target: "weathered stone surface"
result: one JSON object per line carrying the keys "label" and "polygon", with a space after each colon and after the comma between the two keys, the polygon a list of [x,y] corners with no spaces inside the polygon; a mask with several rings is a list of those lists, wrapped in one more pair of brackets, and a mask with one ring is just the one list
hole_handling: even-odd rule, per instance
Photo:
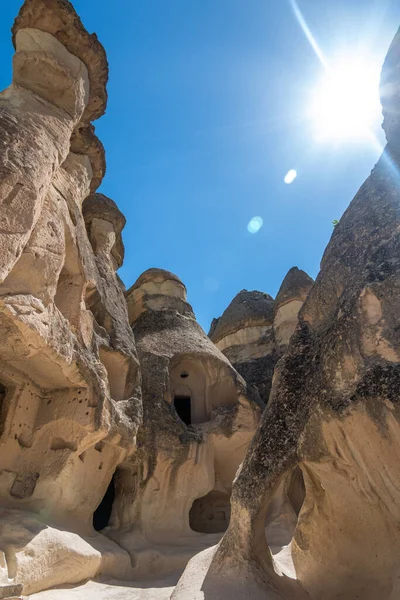
{"label": "weathered stone surface", "polygon": [[[70,71],[66,71],[66,64],[74,57],[54,39],[52,45],[55,53],[51,56],[48,51],[22,51],[29,75],[29,79],[23,86],[14,84],[0,94],[0,124],[1,128],[0,151],[0,197],[2,209],[2,226],[0,232],[0,250],[2,258],[0,269],[0,282],[4,280],[20,256],[42,212],[42,208],[54,174],[68,156],[71,134],[85,107],[85,88],[88,84],[83,62],[75,77]],[[55,86],[52,92],[55,104],[41,99],[30,86],[36,75],[40,78],[43,66],[40,60],[42,56],[47,60],[52,60],[56,68],[60,68],[60,78],[65,71],[66,86],[70,89],[71,102],[79,104],[80,109],[73,117],[57,105],[58,93],[62,98],[64,93]],[[37,32],[37,37],[43,36],[47,38],[48,34]],[[17,39],[17,55],[19,54]],[[75,96],[71,93],[75,88]]]}
{"label": "weathered stone surface", "polygon": [[400,200],[398,116],[399,112],[399,39],[397,35],[383,67],[383,103],[388,144],[374,169],[353,200],[334,231],[321,263],[321,270],[300,312],[298,326],[283,357],[277,365],[270,401],[234,485],[230,527],[216,551],[195,557],[173,595],[174,600],[205,598],[218,600],[244,597],[276,599],[353,600],[357,598],[394,600],[399,597],[399,508],[400,454],[399,450],[400,416],[398,401],[400,390]]}
{"label": "weathered stone surface", "polygon": [[[112,537],[133,555],[138,576],[147,575],[154,568],[160,573],[183,567],[192,554],[216,541],[229,523],[229,500],[233,479],[257,424],[261,412],[259,401],[248,396],[245,383],[197,324],[191,306],[187,303],[185,285],[174,275],[156,268],[145,272],[127,292],[128,307],[137,345],[142,375],[144,419],[138,438],[138,450],[131,468],[135,475],[134,482],[127,477],[125,502],[121,502],[118,512],[120,522],[127,532]],[[132,485],[129,497],[128,481]]]}
{"label": "weathered stone surface", "polygon": [[296,328],[298,321],[298,314],[314,282],[312,278],[306,273],[294,266],[286,275],[282,283],[275,300],[274,308],[275,312],[274,323],[274,335],[277,353],[279,356],[283,353],[287,347],[291,337]]}
{"label": "weathered stone surface", "polygon": [[115,240],[110,249],[110,252],[115,264],[115,270],[122,266],[124,255],[124,247],[121,234],[126,222],[125,218],[113,201],[102,194],[97,194],[86,198],[83,207],[83,212],[86,225],[91,242],[94,248],[103,243],[100,231],[106,227],[105,222],[101,227],[100,220],[111,224],[112,229],[115,233]]}
{"label": "weathered stone surface", "polygon": [[[75,584],[100,574],[111,576],[116,573],[129,575],[131,568],[129,555],[105,536],[100,534],[85,535],[74,531],[72,526],[64,527],[50,523],[46,516],[23,511],[6,509],[0,512],[0,547],[5,549],[4,556],[8,574],[21,580],[24,584],[13,584],[14,589],[30,594],[51,586]],[[5,593],[6,599],[11,586],[6,583],[0,585],[0,593]],[[0,552],[0,566],[2,554]],[[4,570],[0,567],[0,573]]]}
{"label": "weathered stone surface", "polygon": [[268,400],[274,367],[277,359],[273,330],[274,308],[274,299],[269,295],[263,292],[242,290],[232,301],[219,319],[214,319],[210,327],[209,337],[230,361],[236,370],[240,373],[247,383],[256,389],[265,404]]}
{"label": "weathered stone surface", "polygon": [[5,599],[11,598],[14,597],[19,597],[22,591],[22,587],[24,587],[20,584],[9,584],[11,585],[6,585],[1,588],[0,589],[0,598]]}
{"label": "weathered stone surface", "polygon": [[90,191],[95,192],[100,185],[105,174],[106,169],[105,152],[103,145],[94,133],[94,127],[92,124],[84,125],[81,122],[73,131],[70,142],[70,149],[73,153],[87,156],[90,161],[92,172],[92,178],[90,184]]}
{"label": "weathered stone surface", "polygon": [[221,317],[212,321],[209,336],[216,342],[230,334],[234,334],[240,329],[247,326],[253,326],[262,325],[267,322],[272,322],[274,314],[273,309],[273,298],[269,295],[263,292],[242,290],[232,301]]}
{"label": "weathered stone surface", "polygon": [[286,275],[280,287],[275,300],[275,310],[286,303],[296,299],[302,300],[304,302],[314,282],[310,276],[302,270],[297,267],[292,267]]}
{"label": "weathered stone surface", "polygon": [[275,365],[287,346],[291,336],[297,325],[297,315],[314,281],[304,272],[294,266],[285,277],[276,300],[264,292],[242,290],[232,301],[221,317],[212,321],[209,337],[231,362],[234,367],[243,377],[248,384],[256,388],[264,402],[268,402]]}
{"label": "weathered stone surface", "polygon": [[[63,0],[26,0],[14,27],[15,54],[12,85],[0,95],[0,332],[3,342],[0,346],[0,589],[4,596],[10,585],[23,587],[25,594],[54,585],[78,582],[102,572],[126,577],[131,570],[129,554],[93,530],[94,513],[106,492],[115,471],[122,468],[135,449],[136,433],[142,416],[139,365],[123,292],[115,272],[124,257],[121,233],[125,221],[111,200],[98,196],[90,197],[90,219],[82,211],[83,201],[100,182],[105,169],[104,150],[86,119],[101,115],[105,107],[106,60],[99,42],[85,32],[70,3]],[[115,483],[116,497],[122,492]]]}
{"label": "weathered stone surface", "polygon": [[[105,54],[95,35],[88,35],[68,0],[25,0],[12,30],[15,48],[12,85],[0,94],[0,563],[0,599],[30,594],[43,598],[140,596],[167,599],[175,576],[192,558],[171,597],[175,600],[339,600],[398,600],[400,593],[399,481],[400,307],[400,33],[394,38],[383,67],[381,89],[387,148],[334,231],[315,283],[295,266],[286,276],[275,301],[265,293],[241,291],[211,329],[209,339],[198,325],[180,279],[167,271],[149,268],[127,292],[116,272],[125,258],[122,233],[126,220],[112,199],[96,192],[105,173],[105,153],[90,121],[105,112],[108,69]],[[100,576],[119,580],[106,583],[89,581]],[[253,440],[264,407],[260,394],[268,404]],[[88,580],[78,591],[67,588]],[[146,576],[149,584],[131,580]]]}
{"label": "weathered stone surface", "polygon": [[36,29],[49,34],[57,40],[73,55],[80,59],[88,71],[90,83],[90,93],[83,117],[84,122],[87,123],[98,118],[104,114],[107,101],[107,95],[106,86],[108,78],[108,65],[106,55],[103,47],[98,40],[96,34],[88,34],[69,0],[25,0],[15,21],[12,29],[14,45],[17,49],[17,35],[20,30],[29,29]]}

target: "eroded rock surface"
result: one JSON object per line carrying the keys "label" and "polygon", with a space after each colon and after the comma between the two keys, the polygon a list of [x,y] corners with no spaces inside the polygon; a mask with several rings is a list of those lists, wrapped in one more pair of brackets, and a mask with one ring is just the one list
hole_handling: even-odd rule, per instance
{"label": "eroded rock surface", "polygon": [[234,367],[243,377],[247,383],[256,388],[264,402],[268,402],[275,365],[285,350],[297,325],[298,313],[314,281],[303,271],[294,266],[285,277],[275,300],[269,295],[263,292],[242,290],[232,301],[221,317],[212,321],[209,337],[231,362]]}
{"label": "eroded rock surface", "polygon": [[313,279],[306,273],[294,266],[286,275],[280,287],[274,303],[274,339],[277,353],[279,357],[284,353],[290,341],[290,339],[298,324],[298,314],[306,299],[314,283]]}
{"label": "eroded rock surface", "polygon": [[[395,600],[400,596],[399,535],[399,455],[400,415],[398,404],[400,389],[400,220],[399,97],[400,38],[398,34],[390,49],[382,71],[381,92],[387,145],[379,161],[336,227],[322,260],[320,273],[300,312],[298,326],[276,371],[270,401],[233,487],[231,525],[218,547],[194,558],[172,596],[175,600],[248,598],[333,600],[376,599]],[[273,552],[276,544],[281,545],[281,552]]]}
{"label": "eroded rock surface", "polygon": [[[87,33],[69,0],[25,0],[13,28],[14,53],[12,85],[0,94],[0,515],[0,598],[17,598],[30,593],[40,598],[94,597],[167,598],[178,600],[356,600],[396,600],[400,597],[399,530],[400,258],[400,32],[393,40],[382,71],[381,91],[387,147],[334,231],[315,283],[297,267],[289,270],[275,300],[260,292],[241,291],[211,328],[210,339],[198,325],[180,279],[169,272],[151,268],[126,292],[116,272],[125,258],[122,237],[125,220],[114,201],[97,191],[105,172],[105,151],[91,123],[106,111],[108,66],[105,53],[96,36]],[[173,592],[177,573],[188,566]]]}
{"label": "eroded rock surface", "polygon": [[261,415],[260,400],[248,396],[245,382],[209,339],[196,321],[191,306],[187,303],[185,286],[174,274],[157,269],[151,269],[141,275],[127,293],[128,309],[136,340],[142,375],[144,419],[138,438],[138,450],[132,472],[126,479],[125,499],[116,509],[119,516],[119,527],[127,532],[113,536],[134,557],[137,576],[147,575],[152,568],[160,574],[184,566],[191,555],[215,542],[228,525],[230,513],[230,497],[233,479]]}
{"label": "eroded rock surface", "polygon": [[132,568],[126,552],[93,530],[93,516],[115,472],[134,451],[137,428],[141,419],[141,392],[138,360],[122,288],[115,272],[123,260],[121,233],[125,221],[112,201],[94,193],[105,172],[104,151],[89,121],[105,112],[107,65],[104,51],[95,36],[88,35],[70,3],[63,0],[26,0],[13,27],[15,48],[12,85],[0,94],[0,201],[1,219],[0,242],[0,330],[3,342],[0,350],[0,594],[3,586],[22,584],[26,594],[59,584],[78,582],[104,571],[124,575]]}

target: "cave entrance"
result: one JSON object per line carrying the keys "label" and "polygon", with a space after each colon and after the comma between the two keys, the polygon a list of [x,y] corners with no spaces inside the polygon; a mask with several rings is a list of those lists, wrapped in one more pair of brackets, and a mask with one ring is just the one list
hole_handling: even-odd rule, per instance
{"label": "cave entrance", "polygon": [[274,557],[280,552],[282,548],[290,544],[295,534],[298,523],[299,517],[306,495],[306,490],[302,469],[298,466],[285,474],[280,481],[275,490],[271,498],[267,509],[265,530],[267,542]]}
{"label": "cave entrance", "polygon": [[180,418],[186,425],[190,425],[192,421],[191,420],[191,396],[174,396],[174,406],[177,413]]}
{"label": "cave entrance", "polygon": [[300,467],[296,467],[293,472],[290,481],[287,492],[287,496],[292,508],[298,518],[300,512],[306,496],[306,492],[304,479],[303,474]]}
{"label": "cave entrance", "polygon": [[226,531],[229,524],[231,508],[230,507],[230,495],[219,491],[212,491],[205,496],[194,501],[189,513],[189,523],[192,530],[201,533],[222,533]]}
{"label": "cave entrance", "polygon": [[96,531],[100,531],[105,528],[108,524],[111,516],[113,503],[115,498],[115,474],[114,474],[103,498],[95,511],[93,515],[93,526]]}

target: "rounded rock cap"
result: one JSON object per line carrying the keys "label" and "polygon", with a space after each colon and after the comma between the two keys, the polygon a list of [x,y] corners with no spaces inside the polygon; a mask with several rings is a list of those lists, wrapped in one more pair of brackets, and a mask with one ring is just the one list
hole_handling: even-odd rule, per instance
{"label": "rounded rock cap", "polygon": [[89,34],[84,27],[72,4],[67,0],[25,0],[14,22],[12,29],[13,43],[15,48],[15,38],[18,31],[26,28],[34,28],[50,34],[66,47],[69,52],[81,59],[88,69],[90,84],[90,92],[88,104],[81,120],[86,123],[99,118],[104,114],[107,102],[107,95],[106,86],[108,79],[108,64],[105,51],[95,34]]}
{"label": "rounded rock cap", "polygon": [[113,224],[116,234],[116,241],[111,253],[117,264],[117,268],[122,267],[124,256],[124,247],[121,233],[126,223],[126,219],[115,202],[106,196],[100,193],[96,193],[88,196],[84,201],[82,205],[82,212],[87,229],[89,230],[93,219],[102,219]]}
{"label": "rounded rock cap", "polygon": [[89,225],[94,218],[103,219],[112,223],[117,233],[120,234],[126,223],[126,218],[120,210],[115,202],[103,194],[99,193],[95,193],[88,196],[84,201],[82,207],[83,216],[86,224]]}
{"label": "rounded rock cap", "polygon": [[255,290],[253,291],[243,290],[236,295],[222,315],[217,319],[213,319],[210,330],[209,336],[214,343],[217,342],[228,334],[233,333],[242,327],[252,325],[257,325],[272,324],[274,313],[274,300],[269,294]]}
{"label": "rounded rock cap", "polygon": [[169,271],[158,268],[149,268],[141,274],[133,285],[129,289],[127,293],[128,294],[135,289],[139,288],[144,284],[149,282],[160,283],[170,280],[178,284],[183,287],[186,293],[186,287],[179,277]]}
{"label": "rounded rock cap", "polygon": [[314,283],[314,280],[304,271],[296,267],[292,267],[286,275],[281,285],[275,300],[275,307],[277,308],[293,299],[305,300],[310,290]]}
{"label": "rounded rock cap", "polygon": [[127,291],[125,295],[128,305],[128,312],[131,325],[137,320],[142,313],[148,310],[153,311],[158,311],[166,309],[174,309],[179,311],[177,312],[192,314],[192,310],[186,299],[186,288],[181,279],[169,271],[157,268],[150,268],[141,274],[136,281]]}
{"label": "rounded rock cap", "polygon": [[80,122],[73,132],[71,137],[70,148],[73,153],[80,154],[88,156],[92,167],[93,175],[90,186],[91,193],[95,192],[101,184],[106,171],[106,165],[105,152],[103,144],[95,134],[95,130],[92,124],[85,125]]}

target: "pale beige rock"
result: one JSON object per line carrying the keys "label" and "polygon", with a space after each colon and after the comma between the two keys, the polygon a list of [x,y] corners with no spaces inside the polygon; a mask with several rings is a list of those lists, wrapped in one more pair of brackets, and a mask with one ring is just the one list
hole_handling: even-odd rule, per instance
{"label": "pale beige rock", "polygon": [[262,292],[242,290],[232,301],[220,318],[212,320],[209,337],[230,361],[237,371],[241,374],[248,384],[255,387],[264,403],[268,402],[275,365],[286,348],[298,322],[298,313],[305,300],[314,281],[304,272],[293,266],[285,276],[275,301],[267,294]]}
{"label": "pale beige rock", "polygon": [[[144,424],[139,433],[139,447],[131,468],[131,475],[126,475],[126,498],[117,508],[118,531],[109,535],[129,551],[133,559],[137,576],[148,576],[153,572],[163,573],[182,568],[194,553],[216,542],[228,525],[230,512],[229,502],[233,479],[257,424],[261,412],[258,401],[249,397],[243,380],[200,328],[186,299],[186,288],[175,275],[158,269],[151,269],[142,275],[127,293],[128,308],[138,349],[143,381]],[[128,480],[134,476],[134,481],[128,495]]]}
{"label": "pale beige rock", "polygon": [[[110,485],[118,496],[121,492],[111,479],[134,451],[137,428],[141,419],[141,396],[139,366],[123,292],[115,271],[124,258],[121,231],[125,221],[111,200],[91,195],[91,224],[85,223],[83,202],[100,181],[104,170],[104,152],[90,125],[83,122],[88,113],[97,115],[96,97],[105,99],[106,62],[96,83],[96,60],[102,60],[103,50],[87,69],[81,57],[89,58],[100,45],[85,32],[70,3],[60,0],[26,0],[14,29],[16,48],[12,86],[0,95],[0,204],[2,227],[0,234],[0,332],[4,341],[0,348],[0,593],[13,583],[28,593],[65,583],[76,583],[102,573],[122,578],[132,575],[129,554],[93,529],[93,523],[107,524],[108,514],[99,520],[97,508]],[[111,221],[104,215],[104,203],[113,210]],[[71,39],[65,48],[62,39]]]}
{"label": "pale beige rock", "polygon": [[274,307],[275,311],[274,324],[274,337],[278,355],[282,354],[288,346],[290,339],[296,328],[298,323],[298,314],[308,295],[313,284],[313,280],[303,271],[294,266],[286,275],[277,294]]}
{"label": "pale beige rock", "polygon": [[49,34],[55,38],[73,55],[79,58],[86,67],[88,71],[90,83],[90,96],[83,116],[85,124],[102,116],[105,111],[107,100],[106,86],[108,78],[108,65],[104,49],[98,40],[96,34],[88,34],[72,5],[68,0],[25,0],[14,23],[12,30],[14,46],[16,42],[16,36],[21,29],[33,28]]}
{"label": "pale beige rock", "polygon": [[[22,59],[26,65],[25,71],[29,74],[29,79],[23,80],[24,70],[19,73],[18,84],[14,83],[5,91],[0,94],[0,121],[2,133],[0,143],[0,197],[2,209],[2,227],[0,233],[0,250],[2,258],[0,269],[0,281],[4,281],[20,256],[40,216],[45,198],[48,192],[55,172],[68,155],[70,139],[73,129],[79,120],[85,107],[85,82],[87,78],[86,68],[81,62],[81,70],[75,76],[63,63],[57,62],[57,56],[63,53],[59,50],[58,55],[51,55],[43,51],[24,51]],[[70,103],[77,103],[79,106],[74,117],[57,105],[62,102],[63,92],[58,90],[56,85],[51,92],[52,102],[37,95],[35,84],[43,72],[42,57],[46,60],[51,60],[60,72],[56,79],[63,78],[71,96]],[[54,44],[62,45],[54,39]]]}
{"label": "pale beige rock", "polygon": [[176,582],[176,577],[170,577],[161,580],[156,576],[151,582],[147,581],[137,581],[130,583],[126,581],[119,581],[111,580],[106,582],[94,581],[89,581],[77,587],[50,590],[29,596],[30,600],[169,600],[172,591]]}
{"label": "pale beige rock", "polygon": [[[0,331],[3,342],[0,346],[0,598],[29,596],[35,600],[131,599],[228,600],[398,600],[400,592],[399,480],[400,307],[399,184],[400,152],[399,35],[393,41],[382,73],[382,100],[388,148],[334,231],[315,283],[295,267],[285,277],[275,301],[264,293],[242,291],[212,327],[209,339],[197,323],[182,283],[174,274],[154,268],[144,273],[127,293],[116,272],[125,258],[122,233],[126,220],[112,200],[96,192],[105,173],[105,154],[90,121],[105,112],[107,61],[97,38],[87,33],[68,0],[26,0],[14,25],[13,84],[0,95]],[[274,371],[270,400],[257,430],[263,406],[258,391],[267,401]]]}
{"label": "pale beige rock", "polygon": [[19,30],[16,35],[16,53],[13,60],[13,84],[27,88],[33,93],[66,112],[72,118],[77,121],[81,118],[89,100],[89,79],[87,69],[83,62],[69,52],[54,36],[37,29],[28,28]]}
{"label": "pale beige rock", "polygon": [[255,346],[254,342],[258,342],[260,338],[265,337],[272,329],[271,325],[258,325],[253,326],[249,326],[238,329],[235,333],[229,334],[222,338],[216,345],[221,352],[235,346],[246,346],[246,350],[241,349],[237,354],[238,362],[242,362],[240,358],[258,358],[264,355],[264,353],[269,354],[268,350],[272,350],[273,342],[271,339],[270,348],[260,348]]}
{"label": "pale beige rock", "polygon": [[272,297],[263,292],[242,290],[232,301],[220,318],[214,319],[211,325],[209,336],[216,346],[230,361],[234,367],[243,377],[259,394],[265,404],[268,400],[274,367],[276,362],[276,356],[273,326],[274,312],[274,302]]}
{"label": "pale beige rock", "polygon": [[104,148],[100,140],[96,136],[94,127],[91,123],[85,124],[81,121],[73,131],[70,142],[70,152],[88,157],[90,161],[92,172],[92,177],[90,183],[90,190],[93,194],[100,185],[105,174],[106,169],[105,152]]}
{"label": "pale beige rock", "polygon": [[5,549],[3,554],[5,568],[4,579],[17,577],[23,581],[25,594],[31,594],[46,587],[69,584],[75,584],[99,574],[106,575],[118,573],[122,576],[130,573],[131,567],[128,554],[110,540],[100,534],[85,536],[54,526],[38,515],[17,510],[2,510],[0,517],[0,547]]}
{"label": "pale beige rock", "polygon": [[305,301],[294,299],[284,304],[278,308],[274,321],[274,326],[275,340],[278,346],[281,347],[286,348],[297,325],[298,319],[298,314],[304,302]]}

